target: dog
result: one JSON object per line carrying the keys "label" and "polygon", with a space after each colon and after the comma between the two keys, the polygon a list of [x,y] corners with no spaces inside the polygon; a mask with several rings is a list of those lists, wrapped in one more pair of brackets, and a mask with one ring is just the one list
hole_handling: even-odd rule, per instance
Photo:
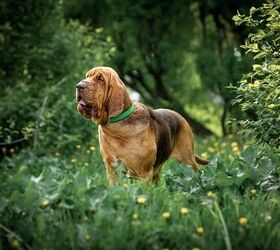
{"label": "dog", "polygon": [[116,167],[121,164],[124,164],[125,170],[132,178],[137,178],[147,181],[152,181],[157,182],[159,179],[159,173],[164,162],[170,158],[175,159],[191,166],[194,171],[198,169],[198,164],[205,165],[210,162],[207,160],[194,155],[194,140],[192,131],[187,121],[178,113],[172,110],[166,109],[159,109],[153,110],[140,103],[133,103],[130,98],[127,89],[122,81],[116,71],[109,67],[96,67],[86,72],[86,79],[79,82],[76,86],[76,99],[78,104],[77,109],[85,118],[90,119],[98,125],[98,130],[100,147],[100,151],[105,165],[108,182],[112,184],[116,183],[117,179],[117,172]]}

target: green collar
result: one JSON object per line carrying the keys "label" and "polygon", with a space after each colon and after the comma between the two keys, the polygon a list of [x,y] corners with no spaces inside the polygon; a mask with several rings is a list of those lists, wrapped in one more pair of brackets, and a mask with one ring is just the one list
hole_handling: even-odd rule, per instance
{"label": "green collar", "polygon": [[134,112],[135,108],[135,104],[133,102],[129,108],[118,115],[109,119],[108,124],[113,123],[119,122],[119,121],[123,120],[128,117]]}

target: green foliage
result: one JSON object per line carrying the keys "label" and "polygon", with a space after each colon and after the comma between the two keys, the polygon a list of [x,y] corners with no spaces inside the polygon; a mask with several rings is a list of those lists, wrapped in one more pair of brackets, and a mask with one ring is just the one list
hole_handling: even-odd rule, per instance
{"label": "green foliage", "polygon": [[[260,155],[257,149],[249,148],[238,157],[229,148],[226,156],[215,157],[209,166],[201,168],[199,172],[193,173],[189,167],[173,162],[167,163],[164,167],[162,179],[158,186],[146,185],[138,181],[132,181],[122,178],[118,186],[107,186],[104,168],[99,155],[93,148],[90,155],[86,146],[77,146],[77,152],[71,158],[64,156],[50,156],[38,157],[33,152],[23,151],[12,158],[6,158],[2,163],[2,170],[0,185],[0,246],[6,248],[14,244],[16,240],[22,248],[43,249],[80,249],[84,248],[105,249],[191,249],[195,247],[211,249],[225,249],[225,241],[235,249],[278,249],[280,237],[278,223],[280,218],[279,207],[279,193],[273,192],[279,189],[279,168],[280,158],[276,155],[270,158],[266,158]],[[228,230],[228,236],[224,233]]]}
{"label": "green foliage", "polygon": [[280,7],[278,1],[269,1],[260,8],[251,7],[249,16],[238,14],[233,19],[237,25],[245,24],[253,29],[252,33],[248,37],[246,44],[242,46],[248,53],[254,53],[254,63],[251,72],[245,75],[240,82],[240,86],[236,90],[239,96],[234,100],[241,105],[243,111],[253,111],[257,116],[255,120],[244,120],[240,122],[243,128],[241,132],[244,136],[254,136],[257,142],[267,145],[271,149],[280,150],[280,115],[279,117],[280,109],[280,55],[279,57],[280,45],[279,41],[280,33],[280,28],[279,24],[280,20],[279,9]]}
{"label": "green foliage", "polygon": [[[70,141],[81,141],[88,137],[94,131],[90,123],[84,122],[76,110],[75,95],[75,84],[83,78],[86,71],[90,68],[104,63],[109,56],[108,52],[112,47],[111,43],[107,41],[96,32],[92,31],[87,25],[83,25],[76,21],[65,21],[62,15],[61,5],[52,1],[42,1],[46,4],[40,4],[36,1],[26,1],[25,6],[21,2],[10,7],[12,3],[6,1],[1,5],[4,14],[2,16],[4,23],[1,27],[0,34],[2,38],[0,42],[0,54],[2,59],[0,65],[0,83],[2,87],[0,105],[0,137],[1,141],[9,142],[23,138],[29,139],[28,143],[32,145],[42,152],[46,151],[52,143],[56,142],[57,149],[66,148]],[[19,15],[13,13],[26,13]]]}

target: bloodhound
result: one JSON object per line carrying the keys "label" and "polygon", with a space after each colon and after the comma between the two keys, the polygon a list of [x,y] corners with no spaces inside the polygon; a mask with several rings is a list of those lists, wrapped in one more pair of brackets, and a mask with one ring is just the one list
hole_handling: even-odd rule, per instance
{"label": "bloodhound", "polygon": [[161,167],[168,158],[172,158],[184,163],[189,164],[193,170],[197,170],[198,164],[207,165],[208,161],[199,157],[194,155],[194,143],[193,134],[189,125],[185,119],[175,111],[167,109],[160,109],[152,110],[140,103],[132,103],[127,90],[124,84],[118,75],[112,68],[106,67],[97,67],[88,71],[85,79],[78,83],[76,87],[76,97],[78,104],[77,110],[85,117],[98,124],[100,150],[106,169],[107,176],[109,183],[116,183],[117,172],[116,167],[123,162],[126,171],[131,177],[140,178],[146,181],[148,180],[157,181]]}

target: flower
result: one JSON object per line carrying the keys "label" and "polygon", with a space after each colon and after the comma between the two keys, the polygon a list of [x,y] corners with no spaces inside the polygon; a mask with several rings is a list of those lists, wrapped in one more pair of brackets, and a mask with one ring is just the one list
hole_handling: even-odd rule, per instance
{"label": "flower", "polygon": [[132,216],[133,221],[134,220],[138,220],[138,214],[136,213],[135,212]]}
{"label": "flower", "polygon": [[192,250],[199,250],[201,249],[197,247],[193,247]]}
{"label": "flower", "polygon": [[233,134],[228,134],[227,138],[228,137],[230,139],[232,139],[234,137]]}
{"label": "flower", "polygon": [[137,198],[137,203],[140,204],[144,204],[146,202],[146,198],[142,196],[141,196]]}
{"label": "flower", "polygon": [[128,186],[125,182],[125,184],[123,184],[123,186],[126,190],[128,187]]}
{"label": "flower", "polygon": [[84,222],[88,222],[89,220],[88,216],[84,215],[86,216],[83,216],[83,220]]}
{"label": "flower", "polygon": [[76,148],[79,149],[81,148],[81,145],[78,144],[77,146],[76,144]]}
{"label": "flower", "polygon": [[85,162],[84,165],[86,167],[90,166],[89,165],[88,162]]}
{"label": "flower", "polygon": [[45,199],[41,202],[41,206],[44,208],[48,207],[50,203],[48,199]]}
{"label": "flower", "polygon": [[196,230],[197,234],[202,235],[204,232],[204,228],[202,227],[197,227]]}
{"label": "flower", "polygon": [[243,226],[247,224],[248,223],[248,219],[245,217],[240,217],[239,222],[240,225]]}
{"label": "flower", "polygon": [[59,151],[58,153],[57,151],[55,154],[56,157],[59,157],[60,155]]}
{"label": "flower", "polygon": [[77,159],[73,158],[72,160],[71,158],[71,163],[76,163],[77,161]]}
{"label": "flower", "polygon": [[10,243],[11,247],[14,249],[18,249],[20,246],[20,244],[18,240],[16,239],[12,239]]}
{"label": "flower", "polygon": [[256,193],[256,189],[252,189],[250,190],[252,195],[255,195]]}
{"label": "flower", "polygon": [[215,193],[211,191],[208,191],[207,194],[208,197],[211,198],[215,197]]}
{"label": "flower", "polygon": [[10,148],[10,150],[9,150],[11,154],[15,153],[15,149],[14,148]]}
{"label": "flower", "polygon": [[232,147],[233,152],[237,154],[241,153],[240,152],[239,148],[236,146],[234,147]]}
{"label": "flower", "polygon": [[208,157],[208,153],[206,152],[205,152],[201,154],[202,159],[203,158],[207,158]]}
{"label": "flower", "polygon": [[238,143],[236,142],[232,142],[231,145],[232,148],[237,147],[238,149]]}
{"label": "flower", "polygon": [[167,220],[169,219],[171,215],[170,216],[170,212],[164,212],[162,215],[163,218]]}
{"label": "flower", "polygon": [[180,210],[181,214],[184,215],[188,214],[189,213],[189,209],[185,207],[182,207]]}
{"label": "flower", "polygon": [[93,146],[91,146],[90,145],[89,150],[93,152],[94,151],[97,149]]}

